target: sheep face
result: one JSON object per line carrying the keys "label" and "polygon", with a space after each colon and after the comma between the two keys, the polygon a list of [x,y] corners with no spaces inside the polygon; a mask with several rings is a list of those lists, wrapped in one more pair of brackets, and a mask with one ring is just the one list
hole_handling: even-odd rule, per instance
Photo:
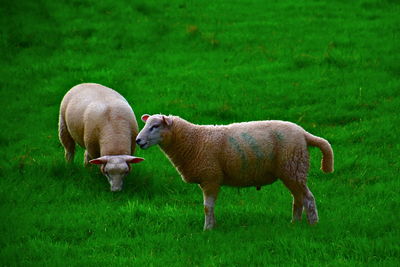
{"label": "sheep face", "polygon": [[123,183],[124,179],[129,173],[131,169],[129,163],[138,163],[144,160],[143,158],[136,157],[128,155],[116,155],[114,156],[105,156],[89,161],[92,164],[96,164],[101,165],[101,171],[107,178],[110,184],[111,188],[110,188],[113,192],[122,190]]}
{"label": "sheep face", "polygon": [[136,139],[136,143],[143,149],[146,149],[154,145],[161,144],[167,140],[168,140],[170,129],[172,122],[171,118],[161,115],[156,115],[150,116],[146,114],[142,116],[142,120],[146,123],[143,129],[139,133]]}

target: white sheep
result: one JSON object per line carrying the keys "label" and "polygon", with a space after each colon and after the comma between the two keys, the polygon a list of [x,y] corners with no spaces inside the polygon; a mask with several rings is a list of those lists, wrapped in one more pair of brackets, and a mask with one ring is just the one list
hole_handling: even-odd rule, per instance
{"label": "white sheep", "polygon": [[135,141],[138,131],[138,125],[131,107],[128,103],[120,94],[113,90],[102,85],[91,83],[84,83],[71,88],[64,97],[61,103],[59,121],[59,138],[65,150],[65,157],[68,162],[73,161],[75,150],[75,142],[85,149],[84,158],[85,167],[88,163],[101,165],[101,172],[107,177],[111,187],[111,191],[121,191],[123,184],[123,180],[130,170],[129,163],[139,163],[144,159],[142,158],[131,156],[135,151]]}
{"label": "white sheep", "polygon": [[331,146],[326,140],[309,133],[296,124],[283,121],[260,121],[237,123],[222,126],[196,125],[176,116],[151,115],[142,115],[142,120],[146,122],[145,126],[139,133],[136,140],[137,144],[143,149],[158,144],[179,172],[186,183],[198,183],[203,192],[205,217],[204,230],[211,229],[215,226],[214,205],[221,185],[240,187],[254,186],[258,189],[264,185],[271,184],[280,178],[293,195],[293,213],[292,222],[301,220],[303,208],[305,209],[309,223],[314,224],[318,222],[317,209],[313,195],[306,184],[309,165],[309,155],[307,146],[316,146],[320,148],[323,155],[321,169],[325,172],[333,172],[333,152]]}

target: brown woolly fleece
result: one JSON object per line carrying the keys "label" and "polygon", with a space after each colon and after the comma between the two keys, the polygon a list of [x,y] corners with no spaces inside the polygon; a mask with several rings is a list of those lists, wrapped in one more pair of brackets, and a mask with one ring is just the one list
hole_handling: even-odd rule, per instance
{"label": "brown woolly fleece", "polygon": [[[222,126],[196,125],[175,116],[154,115],[147,120],[146,127],[151,127],[151,123],[156,120],[151,118],[158,116],[163,116],[163,121],[169,121],[170,126],[164,125],[165,130],[160,130],[162,139],[159,144],[162,149],[182,176],[183,180],[189,183],[198,183],[203,191],[206,216],[205,229],[213,228],[215,221],[213,213],[213,204],[217,197],[220,186],[225,185],[239,187],[254,186],[258,188],[273,183],[279,178],[292,193],[294,198],[293,209],[293,221],[301,220],[303,206],[306,210],[309,223],[313,224],[318,221],[317,211],[314,198],[306,184],[309,165],[309,155],[307,146],[317,146],[323,153],[321,168],[324,172],[333,172],[333,152],[331,146],[325,139],[312,135],[294,123],[282,121],[260,121],[237,123]],[[212,206],[208,205],[207,199],[212,199]]]}

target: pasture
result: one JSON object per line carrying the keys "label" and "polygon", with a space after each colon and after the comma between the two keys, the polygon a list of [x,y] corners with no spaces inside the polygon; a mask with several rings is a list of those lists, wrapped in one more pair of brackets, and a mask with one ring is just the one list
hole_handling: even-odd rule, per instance
{"label": "pasture", "polygon": [[[400,2],[392,0],[327,1],[323,0],[287,1],[238,0],[226,1],[113,1],[75,0],[69,1],[2,1],[0,7],[0,266],[237,266],[398,266],[400,262],[400,163],[400,115]],[[183,183],[179,175],[158,147],[143,151],[137,148],[136,155],[147,159],[134,167],[121,192],[110,193],[108,183],[97,167],[83,168],[83,150],[78,148],[74,164],[66,164],[57,131],[59,105],[64,94],[73,86],[84,82],[96,82],[115,89],[125,97],[133,108],[141,129],[140,116],[145,113],[174,114],[198,124],[224,124],[243,121],[275,119],[295,122],[311,133],[329,140],[335,153],[335,173],[325,174],[319,170],[321,154],[318,148],[310,148],[311,161],[308,184],[315,197],[320,219],[319,225],[309,227],[304,216],[301,223],[290,225],[292,197],[280,181],[258,191],[254,188],[222,188],[215,209],[217,228],[203,233],[203,210],[201,190],[196,185]]]}

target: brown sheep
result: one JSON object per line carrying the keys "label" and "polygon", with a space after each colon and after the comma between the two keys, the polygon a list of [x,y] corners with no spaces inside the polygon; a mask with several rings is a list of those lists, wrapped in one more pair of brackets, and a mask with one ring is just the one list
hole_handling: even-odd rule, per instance
{"label": "brown sheep", "polygon": [[333,172],[333,152],[330,145],[326,140],[309,133],[296,124],[283,121],[260,121],[237,123],[222,126],[196,125],[175,116],[153,115],[143,115],[142,120],[146,122],[145,126],[139,133],[136,140],[137,144],[143,149],[158,144],[179,172],[186,183],[198,183],[203,192],[205,217],[204,229],[211,229],[215,226],[214,206],[220,187],[224,185],[239,187],[255,186],[258,190],[263,185],[271,184],[280,178],[293,195],[293,213],[292,222],[301,220],[303,208],[305,209],[309,223],[314,224],[318,222],[317,209],[313,195],[306,184],[309,165],[309,155],[307,146],[316,146],[321,149],[323,156],[321,164],[323,172]]}

